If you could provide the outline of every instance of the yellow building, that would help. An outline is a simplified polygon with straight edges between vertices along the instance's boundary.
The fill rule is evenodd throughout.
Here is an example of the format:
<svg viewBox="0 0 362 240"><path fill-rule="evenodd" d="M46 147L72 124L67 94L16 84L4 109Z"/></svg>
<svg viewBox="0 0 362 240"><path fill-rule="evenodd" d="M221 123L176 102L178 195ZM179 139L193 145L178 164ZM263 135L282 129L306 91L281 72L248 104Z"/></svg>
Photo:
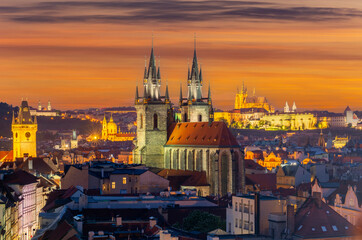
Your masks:
<svg viewBox="0 0 362 240"><path fill-rule="evenodd" d="M118 131L117 126L117 125L114 121L112 115L108 123L105 116L102 122L102 140L115 141L133 141L136 136L136 133L132 132L122 132Z"/></svg>
<svg viewBox="0 0 362 240"><path fill-rule="evenodd" d="M317 119L312 113L285 113L283 114L274 114L266 115L261 118L265 123L267 125L272 128L285 129L295 130L299 130L316 129Z"/></svg>
<svg viewBox="0 0 362 240"><path fill-rule="evenodd" d="M266 110L267 112L272 113L274 112L274 107L270 105L267 101L266 97L256 97L254 92L253 96L248 96L248 94L247 90L244 86L243 82L243 87L241 91L236 94L235 101L235 109L244 109L261 108Z"/></svg>
<svg viewBox="0 0 362 240"><path fill-rule="evenodd" d="M333 140L333 144L335 148L342 148L348 143L349 139L348 137L337 137L336 135L335 140Z"/></svg>
<svg viewBox="0 0 362 240"><path fill-rule="evenodd" d="M274 152L271 152L268 156L263 159L258 160L257 163L262 166L266 168L270 171L278 166L279 166L284 163L284 161L278 153L277 157Z"/></svg>
<svg viewBox="0 0 362 240"><path fill-rule="evenodd" d="M37 157L36 148L36 142L37 122L36 115L34 118L31 116L29 107L27 101L22 101L19 111L18 117L16 120L13 113L12 127L13 137L13 159L20 158L27 156Z"/></svg>

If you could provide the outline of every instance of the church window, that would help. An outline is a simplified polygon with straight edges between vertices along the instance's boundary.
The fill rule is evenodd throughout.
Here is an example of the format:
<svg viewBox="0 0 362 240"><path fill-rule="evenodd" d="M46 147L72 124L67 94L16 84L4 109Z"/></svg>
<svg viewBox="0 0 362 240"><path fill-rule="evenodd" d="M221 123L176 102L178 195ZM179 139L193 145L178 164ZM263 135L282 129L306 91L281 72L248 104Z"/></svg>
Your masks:
<svg viewBox="0 0 362 240"><path fill-rule="evenodd" d="M140 117L140 127L142 130L143 126L143 114L141 114Z"/></svg>
<svg viewBox="0 0 362 240"><path fill-rule="evenodd" d="M154 124L153 128L156 129L158 129L158 116L155 112L154 117Z"/></svg>
<svg viewBox="0 0 362 240"><path fill-rule="evenodd" d="M201 113L198 117L198 121L201 122L202 122L202 117Z"/></svg>

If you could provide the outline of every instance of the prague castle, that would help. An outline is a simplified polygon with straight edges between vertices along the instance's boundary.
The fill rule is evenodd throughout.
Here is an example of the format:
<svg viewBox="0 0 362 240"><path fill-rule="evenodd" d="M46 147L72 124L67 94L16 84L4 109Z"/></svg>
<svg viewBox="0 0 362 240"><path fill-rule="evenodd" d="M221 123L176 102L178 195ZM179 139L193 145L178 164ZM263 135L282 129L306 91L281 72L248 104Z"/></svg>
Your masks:
<svg viewBox="0 0 362 240"><path fill-rule="evenodd" d="M14 113L12 123L13 141L13 155L14 161L16 158L29 157L37 157L36 146L36 134L38 126L37 127L37 122L36 115L34 118L31 116L29 107L27 101L22 101L21 105L19 109L18 118L15 119Z"/></svg>
<svg viewBox="0 0 362 240"><path fill-rule="evenodd" d="M238 91L235 98L235 105L234 109L265 109L268 113L272 113L275 111L273 106L270 105L267 100L266 97L261 97L255 96L255 90L253 96L248 96L248 92L244 85L244 81L243 86L241 91L240 92Z"/></svg>
<svg viewBox="0 0 362 240"><path fill-rule="evenodd" d="M161 78L160 67L156 67L153 47L152 46L149 64L144 70L143 95L139 95L138 87L136 87L135 104L137 115L137 138L135 142L136 146L134 150L134 162L154 167L181 170L202 171L206 173L211 193L223 195L229 192L232 193L241 192L245 184L244 179L243 156L239 145L224 122L215 122L213 118L213 112L210 86L207 97L203 97L203 83L202 72L197 62L196 47L194 52L192 68L188 69L187 86L187 94L184 98L181 85L179 103L181 113L180 122L175 122L175 115L170 98L167 84L163 95L161 89Z"/></svg>

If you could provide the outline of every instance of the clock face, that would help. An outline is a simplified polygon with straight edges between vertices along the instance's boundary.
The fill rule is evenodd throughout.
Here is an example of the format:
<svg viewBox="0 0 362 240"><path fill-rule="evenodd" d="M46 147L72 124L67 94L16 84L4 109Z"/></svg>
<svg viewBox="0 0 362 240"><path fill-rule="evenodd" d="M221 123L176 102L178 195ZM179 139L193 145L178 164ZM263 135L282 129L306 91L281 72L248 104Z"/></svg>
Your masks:
<svg viewBox="0 0 362 240"><path fill-rule="evenodd" d="M31 135L30 132L26 132L25 135L28 139Z"/></svg>

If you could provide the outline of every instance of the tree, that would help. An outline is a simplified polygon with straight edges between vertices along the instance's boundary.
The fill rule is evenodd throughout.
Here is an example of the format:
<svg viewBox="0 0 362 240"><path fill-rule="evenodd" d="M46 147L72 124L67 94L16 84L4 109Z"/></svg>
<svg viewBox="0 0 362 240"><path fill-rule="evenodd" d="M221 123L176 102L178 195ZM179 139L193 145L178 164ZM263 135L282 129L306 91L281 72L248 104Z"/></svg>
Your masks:
<svg viewBox="0 0 362 240"><path fill-rule="evenodd" d="M226 229L226 222L219 217L209 213L198 210L195 210L190 213L185 219L184 217L182 224L177 223L173 226L179 228L180 228L186 231L195 231L203 233L206 233L218 228L220 228L224 230Z"/></svg>

